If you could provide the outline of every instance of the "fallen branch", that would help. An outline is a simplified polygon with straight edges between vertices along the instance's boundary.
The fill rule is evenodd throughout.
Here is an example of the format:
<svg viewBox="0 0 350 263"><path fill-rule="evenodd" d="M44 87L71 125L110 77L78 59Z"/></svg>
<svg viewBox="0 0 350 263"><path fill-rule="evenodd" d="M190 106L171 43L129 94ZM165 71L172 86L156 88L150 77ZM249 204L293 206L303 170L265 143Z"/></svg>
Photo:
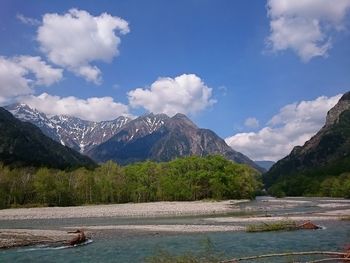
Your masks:
<svg viewBox="0 0 350 263"><path fill-rule="evenodd" d="M350 258L325 258L327 259L322 259L311 261L305 262L308 263L312 263L327 262L341 262L350 261Z"/></svg>
<svg viewBox="0 0 350 263"><path fill-rule="evenodd" d="M295 256L312 255L320 255L339 256L343 256L343 257L348 254L340 252L339 252L317 251L308 251L304 252L294 252L284 253L272 254L268 254L256 256L245 257L234 259L226 260L219 262L222 263L234 263L240 261L245 261L249 260L265 258L276 257ZM341 259L344 260L344 258ZM346 257L345 260L347 260Z"/></svg>

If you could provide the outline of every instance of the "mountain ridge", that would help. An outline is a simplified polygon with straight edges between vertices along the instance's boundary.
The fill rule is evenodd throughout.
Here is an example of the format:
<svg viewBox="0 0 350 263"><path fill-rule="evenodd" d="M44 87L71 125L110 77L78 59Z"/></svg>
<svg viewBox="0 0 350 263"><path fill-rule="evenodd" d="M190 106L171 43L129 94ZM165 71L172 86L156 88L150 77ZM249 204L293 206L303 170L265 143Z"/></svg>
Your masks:
<svg viewBox="0 0 350 263"><path fill-rule="evenodd" d="M280 160L263 176L266 186L270 187L283 181L293 180L293 176L305 176L313 179L316 175L320 178L331 175L335 176L341 173L350 171L350 92L346 92L341 98L337 104L333 108L328 111L325 124L315 135L302 146L298 146L294 147L290 154Z"/></svg>
<svg viewBox="0 0 350 263"><path fill-rule="evenodd" d="M63 115L48 116L24 104L14 104L6 107L13 115L24 121L28 121L37 126L48 136L58 142L84 154L99 162L110 160L116 161L122 164L145 160L168 161L178 157L193 155L204 156L215 154L219 154L239 163L244 163L262 172L266 171L240 152L235 151L227 145L225 141L214 132L208 129L201 129L184 114L178 113L171 117L164 114L147 113L132 120L129 118L121 116L111 121L91 122L75 117Z"/></svg>
<svg viewBox="0 0 350 263"><path fill-rule="evenodd" d="M39 127L43 132L46 135L58 142L79 152L84 153L96 145L100 144L102 142L107 140L121 127L126 123L132 119L122 116L110 121L104 121L96 122L79 119L81 118L65 115L55 115L50 117L43 113L25 104L12 104L4 108L13 114L17 118L23 121L27 121Z"/></svg>
<svg viewBox="0 0 350 263"><path fill-rule="evenodd" d="M123 164L138 161L150 160L159 161L168 161L178 157L188 156L192 155L203 156L218 154L223 156L238 163L244 163L260 171L265 171L243 154L235 151L225 143L226 142L214 132L208 129L200 129L186 116L182 114L177 114L172 117L162 114L163 115L148 114L139 117L129 122L116 133L112 138L89 151L87 155L94 159L101 162L109 160L113 160ZM158 125L151 132L147 132L147 128L142 128L146 120L159 117ZM136 130L136 133L132 132Z"/></svg>
<svg viewBox="0 0 350 263"><path fill-rule="evenodd" d="M0 160L3 164L16 167L25 166L32 166L39 167L43 166L53 168L63 169L70 168L74 168L83 166L92 168L96 166L96 164L86 156L84 156L73 150L68 147L62 145L43 134L41 130L36 126L28 122L23 122L14 117L11 113L0 106Z"/></svg>

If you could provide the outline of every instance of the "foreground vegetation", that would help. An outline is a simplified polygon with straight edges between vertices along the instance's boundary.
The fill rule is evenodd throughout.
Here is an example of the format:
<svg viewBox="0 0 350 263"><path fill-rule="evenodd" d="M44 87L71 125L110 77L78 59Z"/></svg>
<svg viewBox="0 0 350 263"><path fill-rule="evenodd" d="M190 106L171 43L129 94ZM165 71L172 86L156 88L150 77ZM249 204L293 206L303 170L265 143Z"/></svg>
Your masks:
<svg viewBox="0 0 350 263"><path fill-rule="evenodd" d="M204 248L198 253L188 252L180 255L174 254L163 250L159 251L154 255L145 259L145 262L150 263L219 263L217 262L224 263L251 262L269 262L277 260L279 262L284 258L286 262L344 262L349 259L350 253L348 248L344 251L309 251L276 253L242 257L238 258L233 258L224 260L226 253L218 252L211 240L208 238L203 242Z"/></svg>
<svg viewBox="0 0 350 263"><path fill-rule="evenodd" d="M282 221L267 223L256 224L248 225L246 229L247 232L259 232L278 231L287 231L296 230L298 229L297 225L295 221L287 220L283 220L285 221Z"/></svg>
<svg viewBox="0 0 350 263"><path fill-rule="evenodd" d="M219 156L209 156L207 157L190 157L177 159L171 162L159 163L149 161L130 165L122 167L113 162L108 162L93 170L82 168L72 171L66 171L44 168L17 168L11 169L4 166L0 166L0 208L37 205L42 206L62 206L103 203L147 202L154 201L190 201L204 199L230 199L253 198L257 191L261 188L260 177L257 171L247 166L234 163Z"/></svg>
<svg viewBox="0 0 350 263"><path fill-rule="evenodd" d="M145 263L214 263L221 262L224 254L216 251L213 243L210 238L205 238L207 239L202 240L200 246L201 244L201 249L198 253L194 253L189 251L183 254L179 254L179 255L171 253L165 250L161 250L157 251L154 255L145 259Z"/></svg>

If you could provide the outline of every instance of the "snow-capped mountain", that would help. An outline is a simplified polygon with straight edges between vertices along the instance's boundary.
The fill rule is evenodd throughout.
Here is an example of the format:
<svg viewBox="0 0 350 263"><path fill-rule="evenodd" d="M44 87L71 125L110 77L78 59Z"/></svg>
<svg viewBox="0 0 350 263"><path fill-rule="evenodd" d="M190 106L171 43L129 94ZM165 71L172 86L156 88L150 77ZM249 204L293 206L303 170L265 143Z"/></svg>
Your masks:
<svg viewBox="0 0 350 263"><path fill-rule="evenodd" d="M64 147L59 143L51 139L47 136L36 126L28 122L23 122L13 116L13 115L0 106L0 159L3 164L15 167L46 167L62 169L71 168L75 168L83 166L92 168L97 166L88 156L84 156L73 150L68 147Z"/></svg>
<svg viewBox="0 0 350 263"><path fill-rule="evenodd" d="M194 155L199 156L204 156L216 154L223 156L238 163L246 164L262 172L265 171L244 155L235 151L227 145L223 139L222 139L211 130L198 128L189 118L182 114L177 114L172 117L162 114L151 114L153 113L136 118L129 122L116 132L116 134L106 141L88 151L87 155L97 162L104 162L109 160L113 160L121 164L126 164L139 161L151 160L158 161L169 161L175 158Z"/></svg>
<svg viewBox="0 0 350 263"><path fill-rule="evenodd" d="M47 116L47 115L32 108L25 104L15 104L4 107L13 114L18 119L32 123L41 129L45 135L46 135L62 144L74 149L82 153L84 153L96 146L108 140L122 127L132 119L122 116L119 117L114 120L97 122L89 121L74 117L63 115Z"/></svg>
<svg viewBox="0 0 350 263"><path fill-rule="evenodd" d="M257 166L252 160L240 153L233 150L218 136L213 131L199 128L188 118L184 115L180 114L170 117L165 114L151 114L144 115L132 120L130 118L121 116L114 120L97 122L88 121L75 117L62 115L48 116L24 104L14 104L5 108L20 120L30 122L38 127L48 136L62 144L81 152L98 162L104 162L109 160L113 160L121 164L126 164L138 161L150 160L161 161L168 161L178 157L195 155L202 156L218 154L223 156L238 163L243 163L262 171L261 167Z"/></svg>
<svg viewBox="0 0 350 263"><path fill-rule="evenodd" d="M141 116L130 122L119 130L121 132L118 137L119 139L124 141L127 142L134 140L136 140L140 138L151 134L155 132L164 125L165 121L169 119L169 118L170 117L165 114L155 114L151 113L143 116Z"/></svg>

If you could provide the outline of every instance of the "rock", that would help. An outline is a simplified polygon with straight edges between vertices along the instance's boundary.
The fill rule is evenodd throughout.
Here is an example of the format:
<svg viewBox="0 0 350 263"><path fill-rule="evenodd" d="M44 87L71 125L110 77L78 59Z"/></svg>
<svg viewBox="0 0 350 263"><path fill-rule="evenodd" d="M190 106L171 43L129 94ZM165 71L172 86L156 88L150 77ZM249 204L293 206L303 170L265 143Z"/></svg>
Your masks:
<svg viewBox="0 0 350 263"><path fill-rule="evenodd" d="M321 227L315 224L310 221L308 221L306 222L301 224L297 226L297 228L302 229L313 230L320 229Z"/></svg>

